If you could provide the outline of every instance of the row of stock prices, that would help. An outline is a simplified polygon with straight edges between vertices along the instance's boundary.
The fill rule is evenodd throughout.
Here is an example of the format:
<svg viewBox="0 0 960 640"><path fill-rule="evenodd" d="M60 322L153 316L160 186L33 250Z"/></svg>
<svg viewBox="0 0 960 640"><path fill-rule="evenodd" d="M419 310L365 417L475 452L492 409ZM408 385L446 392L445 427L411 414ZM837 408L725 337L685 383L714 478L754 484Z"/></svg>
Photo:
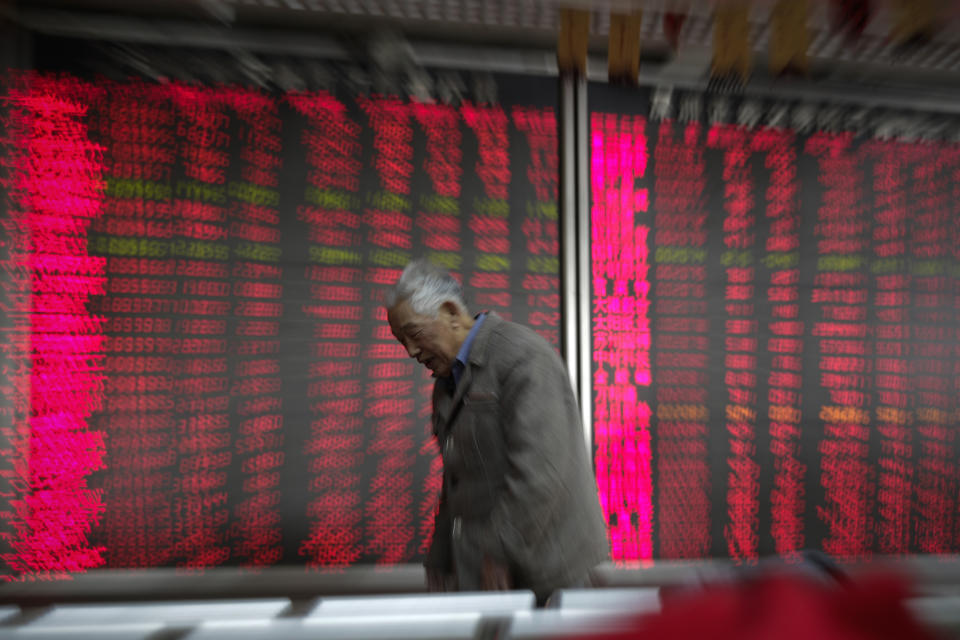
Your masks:
<svg viewBox="0 0 960 640"><path fill-rule="evenodd" d="M947 116L916 116L941 127L930 139L891 129L889 114L804 105L689 93L633 91L597 86L590 93L591 241L594 454L601 499L616 559L727 557L748 563L770 554L796 558L802 549L819 549L839 557L865 560L879 554L956 553L960 548L960 453L957 442L960 344L960 145L945 138L958 125Z"/></svg>
<svg viewBox="0 0 960 640"><path fill-rule="evenodd" d="M418 562L426 550L438 497L440 461L429 425L432 380L391 337L382 305L385 294L410 259L423 256L452 270L464 283L471 311L490 310L532 327L559 348L557 146L553 81L497 76L497 101L420 102L406 97L349 91L267 92L241 86L81 80L66 74L14 76L7 87L3 154L10 206L3 220L3 325L11 339L3 354L3 575L8 579L54 578L93 568L176 567L188 572L225 565L255 568L283 564L319 569Z"/></svg>

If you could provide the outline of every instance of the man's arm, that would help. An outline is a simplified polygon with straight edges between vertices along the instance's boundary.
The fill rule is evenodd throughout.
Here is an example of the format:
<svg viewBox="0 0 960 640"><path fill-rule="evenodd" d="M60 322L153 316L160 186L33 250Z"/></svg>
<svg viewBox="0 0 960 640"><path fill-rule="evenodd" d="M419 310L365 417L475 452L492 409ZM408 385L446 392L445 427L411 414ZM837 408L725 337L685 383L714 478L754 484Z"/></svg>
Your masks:
<svg viewBox="0 0 960 640"><path fill-rule="evenodd" d="M429 591L447 591L455 589L456 585L453 577L454 573L451 540L452 521L448 510L445 487L441 478L441 488L434 520L434 528L429 548L424 563L427 576L427 584ZM438 429L437 416L438 404L443 393L440 384L435 384L432 396L432 431L438 444L442 449L441 436Z"/></svg>
<svg viewBox="0 0 960 640"><path fill-rule="evenodd" d="M427 576L427 585L429 592L454 590L451 539L451 521L446 503L445 491L441 489L439 503L434 522L434 530L429 549L424 564Z"/></svg>

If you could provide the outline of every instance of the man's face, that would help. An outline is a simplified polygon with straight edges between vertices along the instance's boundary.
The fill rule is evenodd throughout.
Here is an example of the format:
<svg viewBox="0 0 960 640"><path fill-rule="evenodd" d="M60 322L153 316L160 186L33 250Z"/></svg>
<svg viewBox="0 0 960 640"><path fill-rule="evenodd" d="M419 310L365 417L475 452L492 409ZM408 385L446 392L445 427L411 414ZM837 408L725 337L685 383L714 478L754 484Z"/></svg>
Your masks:
<svg viewBox="0 0 960 640"><path fill-rule="evenodd" d="M452 367L463 340L462 323L455 306L448 303L442 305L436 317L424 316L414 312L407 301L403 301L388 310L388 319L393 335L404 346L408 354L433 372L434 377L447 377L451 375Z"/></svg>

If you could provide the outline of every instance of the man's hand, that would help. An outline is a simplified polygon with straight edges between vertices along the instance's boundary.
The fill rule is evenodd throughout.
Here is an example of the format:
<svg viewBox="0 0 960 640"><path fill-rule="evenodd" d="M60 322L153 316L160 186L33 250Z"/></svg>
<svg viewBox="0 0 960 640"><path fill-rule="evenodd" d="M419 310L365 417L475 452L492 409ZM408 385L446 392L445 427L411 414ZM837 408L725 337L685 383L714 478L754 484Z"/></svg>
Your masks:
<svg viewBox="0 0 960 640"><path fill-rule="evenodd" d="M438 569L426 568L427 582L427 587L429 592L445 592L454 590L454 576Z"/></svg>
<svg viewBox="0 0 960 640"><path fill-rule="evenodd" d="M481 588L484 590L491 590L502 591L512 589L512 580L508 567L485 556L481 571Z"/></svg>

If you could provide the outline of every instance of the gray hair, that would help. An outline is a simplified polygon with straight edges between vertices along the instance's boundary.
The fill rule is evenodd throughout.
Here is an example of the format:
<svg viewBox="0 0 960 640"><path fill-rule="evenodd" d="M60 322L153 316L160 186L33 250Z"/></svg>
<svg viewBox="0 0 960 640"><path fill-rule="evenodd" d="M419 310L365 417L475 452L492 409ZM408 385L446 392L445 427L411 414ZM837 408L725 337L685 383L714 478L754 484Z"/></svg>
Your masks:
<svg viewBox="0 0 960 640"><path fill-rule="evenodd" d="M452 301L463 313L467 313L467 306L465 302L462 287L450 273L426 259L422 258L410 262L403 271L399 279L385 297L384 306L389 309L404 301L408 301L413 311L422 316L436 317L440 307L446 301Z"/></svg>

